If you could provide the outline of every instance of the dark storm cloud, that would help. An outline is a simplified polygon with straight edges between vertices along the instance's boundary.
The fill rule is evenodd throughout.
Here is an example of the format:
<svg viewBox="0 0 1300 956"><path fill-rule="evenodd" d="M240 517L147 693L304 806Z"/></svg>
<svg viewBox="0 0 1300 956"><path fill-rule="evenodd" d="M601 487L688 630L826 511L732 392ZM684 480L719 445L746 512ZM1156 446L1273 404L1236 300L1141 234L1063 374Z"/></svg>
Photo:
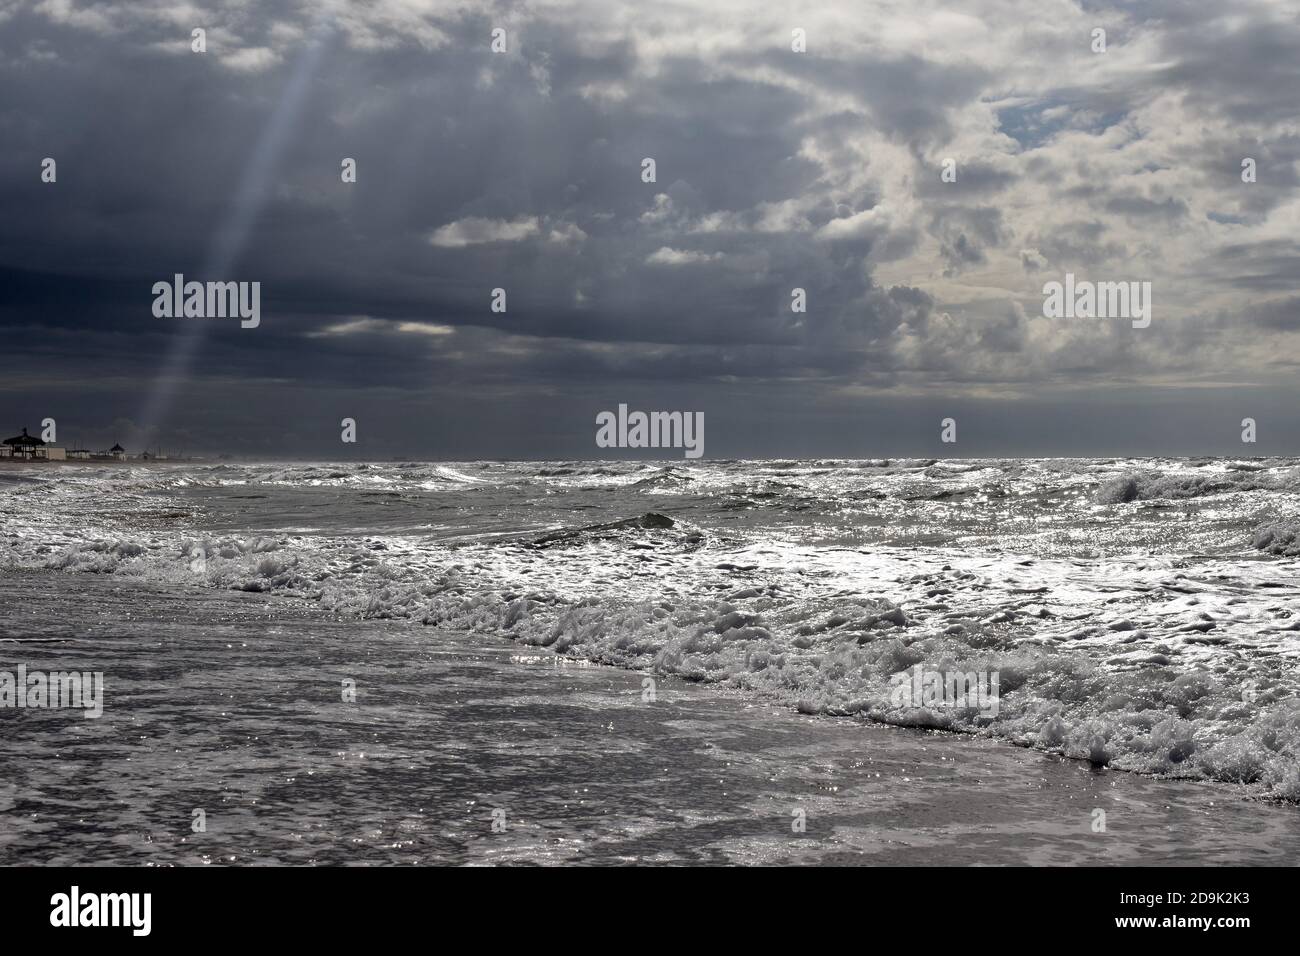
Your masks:
<svg viewBox="0 0 1300 956"><path fill-rule="evenodd" d="M1273 306L1216 309L1216 320L1168 324L1139 341L1116 330L1044 326L1036 297L1043 273L1084 268L1185 272L1270 298L1296 288L1300 255L1277 231L1293 220L1300 144L1288 124L1297 86L1292 27L1237 18L1205 24L1173 4L1142 13L1105 8L1112 47L1103 61L1086 54L1091 11L1035 27L1053 42L1027 50L1006 23L1041 14L989 6L989 27L942 6L872 19L871 31L828 10L809 14L809 53L793 54L784 17L740 7L577 8L564 15L494 6L429 3L219 5L178 14L161 5L59 3L0 5L0 308L7 353L31 369L3 386L18 414L34 417L57 400L65 416L122 429L143 415L155 376L176 379L161 433L221 447L268 403L335 422L353 397L381 395L394 408L476 393L460 412L506 423L573 392L611 402L634 385L665 408L723 393L738 384L808 409L856 387L917 393L952 386L1008 395L1029 381L1075 386L1108 375L1134 380L1209 373L1195 364L1235 329L1290 330ZM262 324L153 318L151 288L173 276L262 282ZM1188 146L1183 123L1151 103L1163 90L1216 122ZM318 449L329 428L280 426L287 452ZM1240 155L1259 160L1258 188L1240 191ZM207 24L209 53L189 52L190 28ZM486 49L495 24L509 28L509 53ZM203 323L191 358L177 360L194 321ZM43 157L58 159L58 184L39 181ZM356 158L358 182L340 183L342 157ZM517 427L505 427L501 454L525 442ZM939 163L957 157L957 182L940 181ZM507 290L507 312L490 310L493 288ZM643 158L656 160L657 182L641 182ZM794 288L806 291L808 311L791 311ZM1189 220L1225 232L1186 236Z"/></svg>

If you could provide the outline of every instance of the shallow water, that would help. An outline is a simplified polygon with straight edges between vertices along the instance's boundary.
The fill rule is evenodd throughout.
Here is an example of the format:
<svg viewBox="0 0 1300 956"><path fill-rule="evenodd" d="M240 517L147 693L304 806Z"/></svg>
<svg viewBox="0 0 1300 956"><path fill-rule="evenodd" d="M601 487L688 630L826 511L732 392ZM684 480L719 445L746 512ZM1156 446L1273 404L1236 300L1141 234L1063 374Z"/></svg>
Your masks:
<svg viewBox="0 0 1300 956"><path fill-rule="evenodd" d="M879 726L856 719L805 716L735 691L659 677L652 702L644 697L643 674L561 658L500 639L459 635L407 623L340 621L310 605L264 595L31 571L0 578L0 599L19 610L0 626L0 668L105 670L107 704L98 720L67 710L0 710L0 863L246 864L515 863L814 863L910 865L1292 863L1300 852L1296 808L1242 798L1242 789L1213 784L1163 781L1105 770L980 738ZM342 680L356 681L356 703L342 701ZM81 607L78 625L58 625L70 607ZM192 832L195 809L205 811L206 833ZM1105 811L1105 832L1093 832L1098 810ZM793 832L797 811L804 814L805 832Z"/></svg>

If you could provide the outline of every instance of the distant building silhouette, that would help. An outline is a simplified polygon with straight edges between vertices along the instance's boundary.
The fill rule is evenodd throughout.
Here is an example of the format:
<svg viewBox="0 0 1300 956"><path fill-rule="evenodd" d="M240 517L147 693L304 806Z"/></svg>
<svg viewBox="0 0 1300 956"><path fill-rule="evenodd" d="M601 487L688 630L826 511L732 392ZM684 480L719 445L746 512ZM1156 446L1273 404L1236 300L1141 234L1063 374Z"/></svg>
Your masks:
<svg viewBox="0 0 1300 956"><path fill-rule="evenodd" d="M27 459L39 459L62 460L66 457L63 448L46 442L39 437L30 435L25 427L21 434L4 440L0 445L0 457Z"/></svg>

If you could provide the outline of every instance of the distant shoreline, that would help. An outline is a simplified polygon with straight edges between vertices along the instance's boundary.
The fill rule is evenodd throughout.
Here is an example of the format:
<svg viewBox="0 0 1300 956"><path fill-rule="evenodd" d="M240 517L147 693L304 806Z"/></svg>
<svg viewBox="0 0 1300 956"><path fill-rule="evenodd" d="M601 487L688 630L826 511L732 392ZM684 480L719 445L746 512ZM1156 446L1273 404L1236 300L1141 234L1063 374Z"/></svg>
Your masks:
<svg viewBox="0 0 1300 956"><path fill-rule="evenodd" d="M220 463L219 459L187 458L143 459L129 459L125 460L108 458L92 459L62 459L58 460L19 458L0 458L0 465L51 467L66 466L115 466L185 464L206 463Z"/></svg>

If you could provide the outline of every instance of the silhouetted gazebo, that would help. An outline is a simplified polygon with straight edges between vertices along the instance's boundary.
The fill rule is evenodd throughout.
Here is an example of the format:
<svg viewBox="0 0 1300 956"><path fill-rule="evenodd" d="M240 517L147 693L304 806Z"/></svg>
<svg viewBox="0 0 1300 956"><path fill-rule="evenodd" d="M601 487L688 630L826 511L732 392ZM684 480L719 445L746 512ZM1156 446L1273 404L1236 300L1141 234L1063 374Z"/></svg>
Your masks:
<svg viewBox="0 0 1300 956"><path fill-rule="evenodd" d="M46 444L40 437L28 435L27 428L23 428L21 435L12 437L4 440L3 444L9 447L11 455L15 457L34 457L35 449Z"/></svg>

